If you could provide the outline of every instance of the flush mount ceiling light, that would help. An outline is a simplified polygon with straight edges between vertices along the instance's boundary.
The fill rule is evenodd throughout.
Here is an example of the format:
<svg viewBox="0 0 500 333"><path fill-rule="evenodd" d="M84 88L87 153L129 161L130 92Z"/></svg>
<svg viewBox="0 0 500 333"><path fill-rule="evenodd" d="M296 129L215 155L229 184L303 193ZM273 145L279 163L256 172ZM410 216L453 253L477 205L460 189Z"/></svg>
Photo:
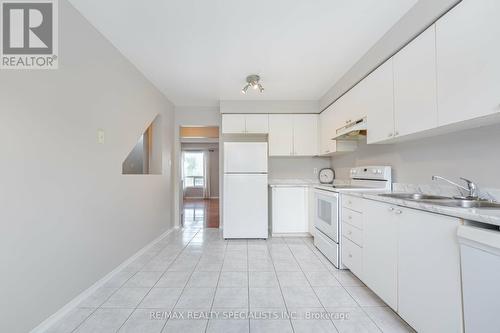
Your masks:
<svg viewBox="0 0 500 333"><path fill-rule="evenodd" d="M258 75L249 75L248 77L247 75L246 81L247 83L242 90L242 93L246 95L247 91L250 87L254 89L254 90L258 90L257 89L262 93L264 92L264 90L263 86L259 83L260 79L260 76Z"/></svg>

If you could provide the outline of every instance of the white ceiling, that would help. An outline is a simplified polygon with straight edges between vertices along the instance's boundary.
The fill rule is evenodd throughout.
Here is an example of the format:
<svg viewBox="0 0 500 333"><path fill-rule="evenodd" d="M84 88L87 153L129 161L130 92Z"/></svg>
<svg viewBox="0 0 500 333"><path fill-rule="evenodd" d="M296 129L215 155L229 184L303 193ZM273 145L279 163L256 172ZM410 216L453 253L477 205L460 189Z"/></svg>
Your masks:
<svg viewBox="0 0 500 333"><path fill-rule="evenodd" d="M152 0L148 1L126 0L69 0L75 7L134 64L176 105L217 105L219 100L317 100L394 24L415 4L417 0L230 0ZM247 95L240 94L247 74L260 74L266 91L263 95L251 90Z"/></svg>

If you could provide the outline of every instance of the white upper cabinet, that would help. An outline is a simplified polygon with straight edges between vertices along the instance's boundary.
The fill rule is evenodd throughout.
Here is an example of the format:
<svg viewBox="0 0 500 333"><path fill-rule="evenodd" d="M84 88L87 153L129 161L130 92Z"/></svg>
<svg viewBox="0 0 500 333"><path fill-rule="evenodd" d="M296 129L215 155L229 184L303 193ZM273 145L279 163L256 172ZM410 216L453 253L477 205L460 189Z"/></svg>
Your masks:
<svg viewBox="0 0 500 333"><path fill-rule="evenodd" d="M303 114L299 115L293 115L293 155L300 156L313 156L318 155L318 143L319 139L318 126L318 122L319 116L316 114Z"/></svg>
<svg viewBox="0 0 500 333"><path fill-rule="evenodd" d="M438 123L437 102L436 67L436 51L435 24L420 35L394 56L394 93L395 115L395 136L401 136L423 131L437 127Z"/></svg>
<svg viewBox="0 0 500 333"><path fill-rule="evenodd" d="M269 114L269 156L289 156L293 155L293 115L287 114Z"/></svg>
<svg viewBox="0 0 500 333"><path fill-rule="evenodd" d="M368 106L367 111L367 124L368 128L367 135L367 144L375 143L390 139L394 136L394 92L393 69L393 59L391 58L374 71L364 80L359 84L364 86L363 91L365 92L363 98Z"/></svg>
<svg viewBox="0 0 500 333"><path fill-rule="evenodd" d="M245 115L239 114L225 114L223 115L222 116L222 132L225 133L229 134L238 133L245 133L246 129L245 122Z"/></svg>
<svg viewBox="0 0 500 333"><path fill-rule="evenodd" d="M335 109L334 111L335 106L331 105L319 115L320 142L319 152L321 156L322 155L330 154L333 150L334 146L334 141L330 139L334 137L336 129L334 127L334 115Z"/></svg>
<svg viewBox="0 0 500 333"><path fill-rule="evenodd" d="M223 114L222 117L222 133L227 134L267 134L269 130L268 125L268 114Z"/></svg>
<svg viewBox="0 0 500 333"><path fill-rule="evenodd" d="M269 117L269 156L314 156L318 155L318 142L319 138L318 123L319 116L316 114L271 114Z"/></svg>
<svg viewBox="0 0 500 333"><path fill-rule="evenodd" d="M267 134L269 131L269 115L267 114L247 114L246 116L245 114L246 129L246 133L253 134Z"/></svg>
<svg viewBox="0 0 500 333"><path fill-rule="evenodd" d="M499 41L500 31L500 0L464 0L454 8L436 23L437 49L437 67L439 118L439 125L446 125L500 112L500 45Z"/></svg>

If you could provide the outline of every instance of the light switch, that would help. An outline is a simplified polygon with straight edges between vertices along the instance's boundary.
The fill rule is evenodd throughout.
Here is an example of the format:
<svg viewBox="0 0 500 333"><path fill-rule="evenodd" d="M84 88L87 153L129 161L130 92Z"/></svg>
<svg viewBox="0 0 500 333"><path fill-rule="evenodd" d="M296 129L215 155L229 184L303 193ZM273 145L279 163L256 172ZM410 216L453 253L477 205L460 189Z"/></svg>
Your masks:
<svg viewBox="0 0 500 333"><path fill-rule="evenodd" d="M105 133L103 129L98 129L97 132L97 142L100 144L104 144L105 140Z"/></svg>

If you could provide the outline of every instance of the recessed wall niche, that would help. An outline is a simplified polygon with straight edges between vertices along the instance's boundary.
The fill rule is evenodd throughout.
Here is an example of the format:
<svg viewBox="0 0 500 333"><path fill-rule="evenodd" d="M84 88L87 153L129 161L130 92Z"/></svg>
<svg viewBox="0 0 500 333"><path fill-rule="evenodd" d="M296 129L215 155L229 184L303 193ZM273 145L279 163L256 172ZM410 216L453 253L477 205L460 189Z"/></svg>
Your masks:
<svg viewBox="0 0 500 333"><path fill-rule="evenodd" d="M158 114L144 132L139 138L136 144L123 162L122 165L122 174L162 174L162 161L161 118Z"/></svg>

